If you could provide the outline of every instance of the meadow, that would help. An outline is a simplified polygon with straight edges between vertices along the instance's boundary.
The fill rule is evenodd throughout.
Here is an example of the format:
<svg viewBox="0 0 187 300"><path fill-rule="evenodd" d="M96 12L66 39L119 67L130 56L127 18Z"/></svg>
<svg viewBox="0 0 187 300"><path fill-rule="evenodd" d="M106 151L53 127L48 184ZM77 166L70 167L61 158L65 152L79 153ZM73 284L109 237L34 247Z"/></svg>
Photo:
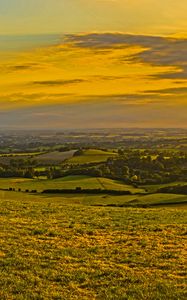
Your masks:
<svg viewBox="0 0 187 300"><path fill-rule="evenodd" d="M117 153L115 153L111 151L105 151L97 149L87 149L89 150L84 150L82 155L76 156L74 156L68 160L68 163L75 164L99 163L100 162L106 161L108 158L117 156Z"/></svg>
<svg viewBox="0 0 187 300"><path fill-rule="evenodd" d="M169 300L186 299L185 290L186 277L185 258L185 242L186 232L185 227L187 216L186 206L171 206L151 208L91 206L98 203L120 203L132 200L134 196L107 197L83 196L46 196L12 192L0 192L0 237L1 241L0 258L0 299L24 300L29 299L86 299L96 299L101 300L105 299L142 300Z"/></svg>
<svg viewBox="0 0 187 300"><path fill-rule="evenodd" d="M140 189L136 188L131 185L124 184L122 181L119 181L105 178L91 177L81 175L83 176L68 176L56 179L38 179L16 178L0 178L0 188L5 189L12 188L24 190L28 189L29 190L36 190L40 192L46 189L75 189L76 187L80 187L83 189L101 189L122 190L129 191L133 193L144 192L144 189Z"/></svg>
<svg viewBox="0 0 187 300"><path fill-rule="evenodd" d="M57 149L53 151L49 150L47 151L40 152L20 153L10 153L6 154L0 153L0 163L7 164L11 164L12 159L16 160L33 158L40 166L53 166L58 165L66 161L71 164L82 164L97 163L105 161L109 158L111 157L115 157L117 154L113 152L109 151L105 151L97 149L92 149L84 150L81 156L74 156L76 150L71 150L62 152Z"/></svg>
<svg viewBox="0 0 187 300"><path fill-rule="evenodd" d="M182 160L177 153L165 151L160 157L160 151L143 150L136 148L133 140L133 149L127 151L124 144L120 154L113 144L106 148L101 137L102 147L95 149L93 144L90 149L84 148L78 144L64 148L64 144L55 142L53 146L43 146L31 151L35 152L31 160L29 156L24 156L27 152L17 155L13 153L6 157L0 156L1 169L0 190L0 300L43 300L47 299L62 300L108 300L181 300L186 299L186 255L185 251L187 214L187 195L164 192L159 192L159 188L177 185L186 185L186 160ZM70 189L72 193L48 193L42 193L43 190L62 190ZM106 190L115 191L129 191L126 195L116 195ZM18 166L13 166L12 159L18 162ZM84 193L88 188L92 191ZM76 148L80 151L73 150L65 151ZM24 142L20 139L21 147ZM140 147L144 146L144 140ZM98 194L96 190L102 190Z"/></svg>
<svg viewBox="0 0 187 300"><path fill-rule="evenodd" d="M185 181L177 181L175 182L162 184L158 184L150 185L151 184L145 185L140 186L145 189L147 191L151 193L154 193L161 188L166 187L176 186L178 185L183 186L187 184L187 182Z"/></svg>

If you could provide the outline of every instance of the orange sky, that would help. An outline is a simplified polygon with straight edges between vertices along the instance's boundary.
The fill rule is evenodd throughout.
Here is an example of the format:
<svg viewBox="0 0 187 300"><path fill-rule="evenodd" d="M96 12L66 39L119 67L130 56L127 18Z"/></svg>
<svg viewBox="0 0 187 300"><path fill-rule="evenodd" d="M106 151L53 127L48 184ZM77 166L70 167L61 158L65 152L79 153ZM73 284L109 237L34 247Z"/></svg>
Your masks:
<svg viewBox="0 0 187 300"><path fill-rule="evenodd" d="M133 1L80 1L70 1L69 6L63 1L68 14L75 17L66 33L56 34L37 34L42 31L42 24L46 24L46 31L51 32L50 25L46 20L52 17L47 10L51 7L51 1L46 7L46 12L41 10L43 2L31 0L30 15L25 12L24 16L30 16L31 26L30 30L26 25L22 36L14 34L21 32L18 24L11 33L11 21L4 31L13 35L0 35L0 126L22 127L26 119L28 128L35 127L47 128L49 125L54 128L65 127L138 127L186 127L187 101L187 38L185 31L185 22L182 17L185 9L187 13L187 2L183 0L177 9L175 4L171 5L167 11L160 11L162 3L163 9L174 1L156 1L155 11L151 9L150 2L155 2L151 0ZM12 7L7 5L3 7L7 12L7 20L14 20L24 7L24 2L18 0L20 4L20 10L11 13ZM92 8L97 30L93 31L92 20L86 22L84 13ZM55 10L64 8L53 2L53 14L59 18L59 13ZM126 14L126 9L131 14L125 23L121 16ZM83 33L75 32L73 25L85 29ZM143 13L140 6L140 1L147 16L143 21L141 17ZM54 17L55 31L62 31ZM104 15L104 10L108 12L101 25L101 15ZM159 19L159 10L161 16L159 24L155 21L155 13ZM42 21L36 32L36 26L39 17ZM75 18L80 15L84 16L82 21ZM74 10L78 5L79 9L77 15ZM134 28L135 21L141 26ZM32 28L33 36L27 34ZM37 6L40 12L34 13ZM119 22L117 27L117 17L119 17ZM174 18L172 14L175 10ZM2 4L0 0L0 9ZM114 13L112 18L112 9Z"/></svg>

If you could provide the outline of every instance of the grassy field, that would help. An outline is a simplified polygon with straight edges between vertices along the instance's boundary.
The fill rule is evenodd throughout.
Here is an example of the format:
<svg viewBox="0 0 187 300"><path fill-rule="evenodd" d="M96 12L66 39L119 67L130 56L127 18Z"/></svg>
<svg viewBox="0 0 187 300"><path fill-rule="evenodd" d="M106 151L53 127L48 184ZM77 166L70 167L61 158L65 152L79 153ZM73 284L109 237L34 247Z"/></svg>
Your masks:
<svg viewBox="0 0 187 300"><path fill-rule="evenodd" d="M104 178L100 178L84 176L68 176L63 178L55 179L36 179L14 178L0 178L0 188L12 188L25 190L27 189L31 190L35 189L40 192L46 189L75 189L76 187L80 187L84 189L95 189L99 188L102 189L121 190L125 190L130 191L133 193L143 192L143 189L134 188L133 186L124 184L123 182Z"/></svg>
<svg viewBox="0 0 187 300"><path fill-rule="evenodd" d="M49 167L43 166L37 166L39 167L35 167L34 170L39 172L43 172L49 169L51 167L47 166ZM62 168L59 166L53 166L53 169L58 170Z"/></svg>
<svg viewBox="0 0 187 300"><path fill-rule="evenodd" d="M79 156L75 156L69 159L68 162L73 164L77 164L94 163L106 161L108 158L113 157L114 157L118 154L109 151L105 151L94 149L87 149L89 150L84 150L83 154Z"/></svg>
<svg viewBox="0 0 187 300"><path fill-rule="evenodd" d="M0 237L1 241L0 258L0 300L11 299L21 300L30 299L63 299L94 299L103 300L108 299L139 300L181 300L186 299L185 290L186 277L185 258L185 239L186 235L185 226L187 219L186 209L179 207L166 207L152 209L104 207L91 207L83 196L78 203L78 197L48 197L18 193L0 192ZM86 200L91 201L91 196ZM106 197L103 201L108 201Z"/></svg>
<svg viewBox="0 0 187 300"><path fill-rule="evenodd" d="M130 201L129 204L138 206L139 205L146 205L150 206L159 205L179 205L179 204L183 205L183 204L187 205L187 196L185 195L171 194L157 193L155 194L151 194L147 195L139 196Z"/></svg>
<svg viewBox="0 0 187 300"><path fill-rule="evenodd" d="M176 182L161 184L148 185L144 185L141 187L145 189L149 192L153 193L155 192L159 189L165 187L180 185L186 185L187 183L187 182L178 181Z"/></svg>
<svg viewBox="0 0 187 300"><path fill-rule="evenodd" d="M89 206L116 206L141 207L148 206L146 207L157 206L175 206L179 207L179 205L187 208L187 196L185 195L164 194L142 195L141 194L137 195L112 195L102 194L98 195L92 194L81 194L83 195L75 194L36 194L28 193L12 192L0 191L0 197L6 201L7 197L16 200L16 201L24 198L33 200L36 199L50 199L55 198L55 201L60 201L64 205L70 205L79 204Z"/></svg>

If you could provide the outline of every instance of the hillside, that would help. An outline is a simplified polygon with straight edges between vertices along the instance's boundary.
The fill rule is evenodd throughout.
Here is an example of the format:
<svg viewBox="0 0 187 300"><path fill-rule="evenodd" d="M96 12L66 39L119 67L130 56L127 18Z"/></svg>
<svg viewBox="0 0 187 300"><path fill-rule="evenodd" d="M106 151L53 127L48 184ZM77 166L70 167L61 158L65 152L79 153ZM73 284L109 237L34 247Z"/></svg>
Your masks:
<svg viewBox="0 0 187 300"><path fill-rule="evenodd" d="M88 200L84 197L50 197L12 192L0 192L1 222L1 238L0 261L2 268L0 273L1 299L114 299L148 299L153 300L160 299L169 300L185 299L186 276L184 247L185 239L185 229L186 211L177 207L172 207L152 209L111 207L95 207L88 205L83 205ZM107 197L102 199L107 202ZM97 197L91 197L96 201Z"/></svg>
<svg viewBox="0 0 187 300"><path fill-rule="evenodd" d="M83 164L92 163L103 162L107 160L108 158L117 156L117 154L113 152L100 150L96 149L89 149L87 150L83 150L83 152L81 155L75 156L74 156L68 160L69 163L76 164Z"/></svg>
<svg viewBox="0 0 187 300"><path fill-rule="evenodd" d="M26 190L26 189L31 190L36 190L40 192L46 189L75 189L76 187L80 187L83 189L101 189L116 190L120 190L129 191L133 193L139 193L144 192L144 189L133 188L133 186L124 184L122 181L112 180L112 179L92 177L86 176L67 176L62 178L54 179L36 179L14 178L10 178L6 179L4 178L0 178L0 188L5 189L13 188L17 189Z"/></svg>

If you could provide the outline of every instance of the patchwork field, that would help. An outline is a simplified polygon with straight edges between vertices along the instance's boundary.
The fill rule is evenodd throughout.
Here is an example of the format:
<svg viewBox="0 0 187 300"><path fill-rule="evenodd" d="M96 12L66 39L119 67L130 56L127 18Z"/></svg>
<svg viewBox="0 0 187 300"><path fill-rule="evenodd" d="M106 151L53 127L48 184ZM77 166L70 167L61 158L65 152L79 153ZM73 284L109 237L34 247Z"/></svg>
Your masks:
<svg viewBox="0 0 187 300"><path fill-rule="evenodd" d="M74 164L78 164L93 163L106 161L107 159L111 157L115 157L117 154L113 152L108 151L104 151L96 149L87 149L89 150L84 150L82 155L79 156L75 156L69 159L68 162Z"/></svg>
<svg viewBox="0 0 187 300"><path fill-rule="evenodd" d="M14 299L18 300L29 299L95 299L102 300L106 299L155 300L167 300L186 299L185 290L186 285L185 246L187 211L182 206L170 207L158 207L153 209L106 207L93 207L88 204L97 201L96 196L74 197L50 197L9 192L0 192L0 237L1 241L0 258L0 299ZM100 201L119 201L119 197L100 198Z"/></svg>
<svg viewBox="0 0 187 300"><path fill-rule="evenodd" d="M143 192L143 189L134 188L133 186L124 184L123 182L109 179L105 178L101 178L84 176L67 176L65 177L51 180L43 179L36 179L14 178L0 178L0 187L5 189L12 188L25 190L27 189L32 190L34 189L40 192L46 189L75 189L76 187L80 187L83 189L102 189L121 190L130 191L133 193Z"/></svg>
<svg viewBox="0 0 187 300"><path fill-rule="evenodd" d="M50 151L48 152L44 151L40 152L20 153L14 153L4 154L0 153L0 163L9 165L11 162L11 160L29 159L32 158L36 161L43 166L48 166L62 163L63 162L68 159L72 158L76 150L73 150L61 152L56 150L54 151Z"/></svg>
<svg viewBox="0 0 187 300"><path fill-rule="evenodd" d="M52 165L61 163L66 160L72 158L76 150L71 150L69 151L62 152L56 151L54 151L43 154L36 157L36 162L37 160L39 164L44 165Z"/></svg>

